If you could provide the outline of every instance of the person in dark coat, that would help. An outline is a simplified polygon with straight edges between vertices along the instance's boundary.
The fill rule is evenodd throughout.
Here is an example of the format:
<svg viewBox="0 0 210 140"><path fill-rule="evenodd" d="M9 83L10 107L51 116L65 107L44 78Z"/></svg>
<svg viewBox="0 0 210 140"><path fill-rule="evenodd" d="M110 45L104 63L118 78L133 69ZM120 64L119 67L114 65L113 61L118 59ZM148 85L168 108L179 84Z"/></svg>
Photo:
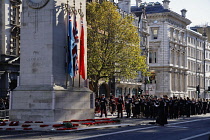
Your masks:
<svg viewBox="0 0 210 140"><path fill-rule="evenodd" d="M157 107L154 106L155 98L152 98L150 101L150 118L153 119L155 118L155 108Z"/></svg>
<svg viewBox="0 0 210 140"><path fill-rule="evenodd" d="M173 101L172 97L169 98L169 104L168 102L169 108L169 118L172 119L174 118L174 99Z"/></svg>
<svg viewBox="0 0 210 140"><path fill-rule="evenodd" d="M95 114L99 115L100 111L100 102L98 98L96 98L95 101Z"/></svg>
<svg viewBox="0 0 210 140"><path fill-rule="evenodd" d="M125 107L127 115L127 118L130 118L131 116L132 102L132 98L130 98L130 94L129 93L125 100Z"/></svg>
<svg viewBox="0 0 210 140"><path fill-rule="evenodd" d="M101 116L100 116L101 118L104 112L105 116L106 118L107 116L107 107L106 109L107 103L108 103L106 97L105 99L105 95L102 95L101 99L100 97L100 104L101 112Z"/></svg>
<svg viewBox="0 0 210 140"><path fill-rule="evenodd" d="M156 123L162 126L165 126L163 125L167 124L167 120L164 109L165 109L165 104L162 98L159 98L158 102L159 100L159 104L157 105L156 103L155 106L158 107L158 115L156 121Z"/></svg>
<svg viewBox="0 0 210 140"><path fill-rule="evenodd" d="M203 114L202 113L202 110L203 106L202 99L198 99L199 107L198 111L199 109L199 115Z"/></svg>
<svg viewBox="0 0 210 140"><path fill-rule="evenodd" d="M191 101L188 96L187 99L185 103L185 108L186 116L189 117L190 117L190 116L191 112L190 114L191 108Z"/></svg>
<svg viewBox="0 0 210 140"><path fill-rule="evenodd" d="M123 96L119 96L118 100L117 101L117 112L118 110L117 118L121 117L122 119L123 117L123 104L124 106Z"/></svg>
<svg viewBox="0 0 210 140"><path fill-rule="evenodd" d="M179 115L179 99L178 101L177 97L174 97L173 101L174 99L173 111L174 109L174 118L177 119L178 119Z"/></svg>
<svg viewBox="0 0 210 140"><path fill-rule="evenodd" d="M194 114L199 115L200 113L200 106L199 99L196 99L195 107L196 111L196 113Z"/></svg>
<svg viewBox="0 0 210 140"><path fill-rule="evenodd" d="M165 118L168 118L169 114L169 100L167 95L162 96L165 98L163 98L164 104L164 110ZM167 124L167 119L165 123Z"/></svg>
<svg viewBox="0 0 210 140"><path fill-rule="evenodd" d="M203 100L202 113L205 114L206 114L207 108L207 102L208 100L203 99Z"/></svg>
<svg viewBox="0 0 210 140"><path fill-rule="evenodd" d="M191 104L191 115L195 115L195 112L196 108L195 110L196 105L196 101L193 97L192 99Z"/></svg>
<svg viewBox="0 0 210 140"><path fill-rule="evenodd" d="M112 117L114 113L115 113L116 109L116 100L114 96L113 95L110 97L110 101L111 113Z"/></svg>
<svg viewBox="0 0 210 140"><path fill-rule="evenodd" d="M149 118L150 114L150 102L148 98L146 98L144 104L144 114L147 119Z"/></svg>
<svg viewBox="0 0 210 140"><path fill-rule="evenodd" d="M184 116L185 102L182 98L183 97L180 97L179 102L179 111L180 115L179 113L180 118L182 116Z"/></svg>
<svg viewBox="0 0 210 140"><path fill-rule="evenodd" d="M134 107L133 117L140 118L140 99L138 98L137 97L133 103Z"/></svg>

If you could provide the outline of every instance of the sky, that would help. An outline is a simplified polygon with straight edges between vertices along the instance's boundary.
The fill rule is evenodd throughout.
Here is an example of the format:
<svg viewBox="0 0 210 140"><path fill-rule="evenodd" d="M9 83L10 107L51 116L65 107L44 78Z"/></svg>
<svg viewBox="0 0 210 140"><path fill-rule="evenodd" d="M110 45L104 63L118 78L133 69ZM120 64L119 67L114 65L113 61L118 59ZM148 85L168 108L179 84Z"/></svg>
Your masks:
<svg viewBox="0 0 210 140"><path fill-rule="evenodd" d="M180 10L185 9L187 10L186 17L187 18L193 22L190 25L190 26L201 25L201 26L208 25L210 26L210 0L170 0L169 6L170 10L171 10L179 14L181 14ZM142 2L157 2L157 1L161 3L161 5L163 0L142 0ZM135 0L131 0L131 4L134 5L136 4L136 2Z"/></svg>

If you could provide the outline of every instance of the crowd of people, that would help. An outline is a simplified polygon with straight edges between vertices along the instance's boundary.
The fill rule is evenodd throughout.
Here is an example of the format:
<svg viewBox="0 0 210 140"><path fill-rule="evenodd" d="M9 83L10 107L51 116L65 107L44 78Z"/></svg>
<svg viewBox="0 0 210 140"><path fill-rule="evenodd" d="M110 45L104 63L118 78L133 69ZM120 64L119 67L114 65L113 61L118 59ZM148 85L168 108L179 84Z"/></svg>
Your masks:
<svg viewBox="0 0 210 140"><path fill-rule="evenodd" d="M180 117L189 117L192 115L199 115L203 114L210 113L210 100L206 99L197 99L184 98L170 97L170 98L166 95L160 98L155 97L141 96L136 97L134 96L130 97L129 93L126 97L120 96L117 98L113 97L115 96L111 96L108 99L103 95L95 100L95 113L99 113L101 118L104 113L106 118L107 116L107 111L110 111L111 114L117 113L117 118L123 118L123 114L124 110L126 113L126 117L129 118L147 118L156 119L156 123L160 125L168 124L167 123L167 119L176 119Z"/></svg>

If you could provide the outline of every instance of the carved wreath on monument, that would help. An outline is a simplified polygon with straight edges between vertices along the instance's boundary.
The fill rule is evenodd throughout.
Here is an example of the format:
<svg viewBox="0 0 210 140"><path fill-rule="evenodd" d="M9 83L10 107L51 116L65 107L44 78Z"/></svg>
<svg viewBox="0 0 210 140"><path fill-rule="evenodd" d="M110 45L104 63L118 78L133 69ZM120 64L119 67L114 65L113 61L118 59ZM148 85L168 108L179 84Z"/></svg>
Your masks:
<svg viewBox="0 0 210 140"><path fill-rule="evenodd" d="M39 9L45 6L49 1L50 0L26 0L27 5L31 8L35 9Z"/></svg>

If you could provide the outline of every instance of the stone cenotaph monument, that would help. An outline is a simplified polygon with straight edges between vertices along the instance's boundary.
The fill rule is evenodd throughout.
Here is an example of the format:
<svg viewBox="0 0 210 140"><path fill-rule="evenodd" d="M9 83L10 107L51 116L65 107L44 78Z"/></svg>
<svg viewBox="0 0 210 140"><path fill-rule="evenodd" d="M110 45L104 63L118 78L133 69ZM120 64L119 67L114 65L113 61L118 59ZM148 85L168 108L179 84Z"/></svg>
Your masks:
<svg viewBox="0 0 210 140"><path fill-rule="evenodd" d="M94 117L94 97L92 92L81 84L80 87L77 83L79 81L79 74L75 75L74 80L67 74L66 58L68 26L68 14L67 5L78 11L83 12L84 29L86 35L86 1L82 0L22 0L21 30L20 69L19 86L10 94L10 120L17 121L39 121L56 122L74 119L90 119ZM77 11L77 15L78 37L80 34L80 15ZM87 37L85 36L84 46L86 47ZM86 55L85 57L85 64L86 62Z"/></svg>

